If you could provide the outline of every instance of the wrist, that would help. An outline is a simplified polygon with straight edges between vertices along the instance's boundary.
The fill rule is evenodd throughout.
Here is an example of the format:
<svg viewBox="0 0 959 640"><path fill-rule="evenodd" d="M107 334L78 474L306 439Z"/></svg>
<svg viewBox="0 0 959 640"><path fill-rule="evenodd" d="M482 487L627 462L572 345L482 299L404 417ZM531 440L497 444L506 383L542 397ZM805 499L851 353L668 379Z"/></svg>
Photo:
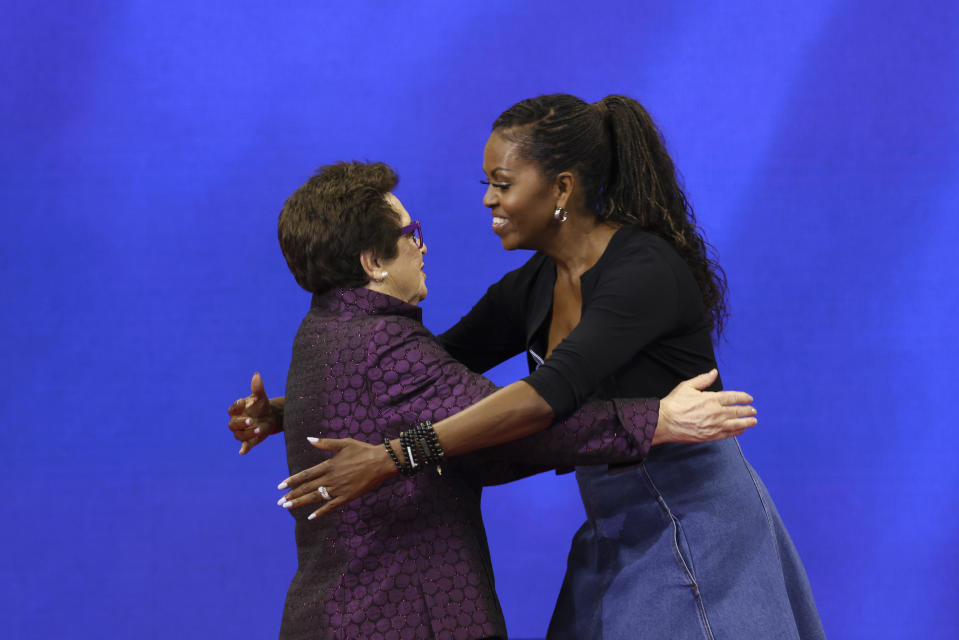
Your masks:
<svg viewBox="0 0 959 640"><path fill-rule="evenodd" d="M657 423L653 436L652 443L653 446L671 441L672 427L673 421L670 402L668 397L660 400L658 412Z"/></svg>
<svg viewBox="0 0 959 640"><path fill-rule="evenodd" d="M384 480L395 476L400 475L400 469L397 462L403 459L400 445L398 439L384 441L384 446L378 449L378 455L376 467L381 476Z"/></svg>
<svg viewBox="0 0 959 640"><path fill-rule="evenodd" d="M283 423L285 403L285 397L269 398L269 403L273 425L271 432L271 434L279 433L284 431Z"/></svg>

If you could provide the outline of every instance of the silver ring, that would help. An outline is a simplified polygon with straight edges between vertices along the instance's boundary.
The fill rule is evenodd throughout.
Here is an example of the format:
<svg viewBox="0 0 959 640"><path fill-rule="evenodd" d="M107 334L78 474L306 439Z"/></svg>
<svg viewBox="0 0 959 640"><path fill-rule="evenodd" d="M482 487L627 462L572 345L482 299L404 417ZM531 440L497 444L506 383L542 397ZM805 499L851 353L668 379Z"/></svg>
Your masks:
<svg viewBox="0 0 959 640"><path fill-rule="evenodd" d="M318 491L324 500L331 500L331 496L329 492L325 486L320 486L319 488L318 486Z"/></svg>

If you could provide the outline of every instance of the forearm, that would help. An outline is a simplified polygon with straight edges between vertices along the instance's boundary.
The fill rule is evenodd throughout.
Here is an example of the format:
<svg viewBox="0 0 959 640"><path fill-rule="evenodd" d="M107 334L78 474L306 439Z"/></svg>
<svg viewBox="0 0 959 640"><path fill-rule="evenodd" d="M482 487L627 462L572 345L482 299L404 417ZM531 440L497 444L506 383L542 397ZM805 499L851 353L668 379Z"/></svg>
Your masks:
<svg viewBox="0 0 959 640"><path fill-rule="evenodd" d="M534 389L524 382L520 381L498 390L470 407L433 425L441 444L448 457L493 446L528 436L544 429L553 421L553 410Z"/></svg>
<svg viewBox="0 0 959 640"><path fill-rule="evenodd" d="M432 424L446 456L453 456L494 446L531 435L549 426L553 417L552 410L542 397L525 382L516 382L495 392L457 414ZM396 452L402 456L398 439L393 439L391 444Z"/></svg>

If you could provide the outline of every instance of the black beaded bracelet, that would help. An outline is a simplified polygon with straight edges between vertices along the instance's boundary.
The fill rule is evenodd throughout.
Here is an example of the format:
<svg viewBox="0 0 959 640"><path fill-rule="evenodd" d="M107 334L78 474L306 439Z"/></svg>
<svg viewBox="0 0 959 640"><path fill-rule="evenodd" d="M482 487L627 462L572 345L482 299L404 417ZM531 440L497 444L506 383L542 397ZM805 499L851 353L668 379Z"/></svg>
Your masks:
<svg viewBox="0 0 959 640"><path fill-rule="evenodd" d="M439 442L434 429L430 421L424 421L414 426L411 431L418 445L419 449L423 452L425 464L436 465L438 474L442 474L442 470L438 463L445 454Z"/></svg>
<svg viewBox="0 0 959 640"><path fill-rule="evenodd" d="M384 445L390 456L400 473L407 476L413 475L413 470L407 465L402 464L393 449L390 443L390 440L387 436L384 440Z"/></svg>
<svg viewBox="0 0 959 640"><path fill-rule="evenodd" d="M399 439L401 455L397 456L390 444L389 438L384 438L384 445L397 468L403 475L410 476L430 465L436 465L437 473L442 474L442 470L438 463L445 454L430 421L424 421L415 425L408 430L400 433Z"/></svg>
<svg viewBox="0 0 959 640"><path fill-rule="evenodd" d="M427 439L427 442L435 461L446 455L440 444L434 428L429 420L417 425L417 426L421 433L423 433Z"/></svg>
<svg viewBox="0 0 959 640"><path fill-rule="evenodd" d="M405 456L407 465L410 470L410 474L415 473L423 467L422 461L417 462L416 453L414 449L417 445L414 437L412 431L405 431L400 434L401 453Z"/></svg>

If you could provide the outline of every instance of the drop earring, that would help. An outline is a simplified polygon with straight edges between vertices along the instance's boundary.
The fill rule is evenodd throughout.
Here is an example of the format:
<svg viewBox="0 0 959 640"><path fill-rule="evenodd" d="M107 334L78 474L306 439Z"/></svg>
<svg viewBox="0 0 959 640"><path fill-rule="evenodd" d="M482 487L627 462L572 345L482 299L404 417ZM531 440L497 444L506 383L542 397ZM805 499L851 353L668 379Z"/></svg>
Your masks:
<svg viewBox="0 0 959 640"><path fill-rule="evenodd" d="M558 223L562 223L566 221L568 217L568 213L566 209L557 206L554 211L553 217Z"/></svg>

